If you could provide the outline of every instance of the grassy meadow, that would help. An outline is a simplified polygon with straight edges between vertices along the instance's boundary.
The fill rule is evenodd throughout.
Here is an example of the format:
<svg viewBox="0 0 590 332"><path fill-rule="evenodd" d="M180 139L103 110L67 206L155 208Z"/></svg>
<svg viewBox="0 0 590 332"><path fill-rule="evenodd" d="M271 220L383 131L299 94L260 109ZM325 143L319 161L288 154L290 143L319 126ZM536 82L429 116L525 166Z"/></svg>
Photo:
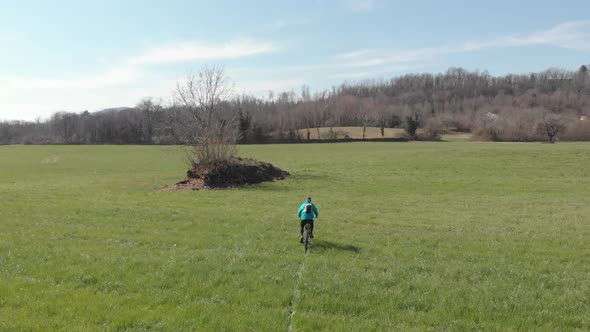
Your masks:
<svg viewBox="0 0 590 332"><path fill-rule="evenodd" d="M513 330L590 330L590 143L532 144L456 142L384 143L358 143L240 146L241 155L270 162L292 173L287 180L239 189L165 193L157 189L182 179L186 170L181 149L169 146L0 146L0 331L41 330L84 331L230 331ZM310 253L305 254L299 242L296 210L306 195L311 193L320 213Z"/></svg>

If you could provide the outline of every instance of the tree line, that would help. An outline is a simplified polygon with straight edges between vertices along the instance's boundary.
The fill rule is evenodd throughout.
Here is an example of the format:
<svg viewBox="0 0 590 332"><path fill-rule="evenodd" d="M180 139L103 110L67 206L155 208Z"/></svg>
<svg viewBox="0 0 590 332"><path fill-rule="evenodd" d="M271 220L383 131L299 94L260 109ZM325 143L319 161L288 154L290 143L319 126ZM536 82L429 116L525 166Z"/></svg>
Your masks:
<svg viewBox="0 0 590 332"><path fill-rule="evenodd" d="M313 131L320 137L320 128L349 126L362 127L380 127L384 138L384 128L405 128L409 138L437 139L442 132L453 131L472 132L477 139L498 141L577 140L590 140L590 89L590 76L587 66L583 65L578 70L550 69L536 73L517 75L492 76L488 72L470 71L460 68L450 68L443 74L409 74L392 78L346 82L327 90L311 93L309 86L303 86L300 91L270 92L264 97L242 95L234 96L225 91L216 102L216 120L222 129L225 123L235 120L239 135L238 143L260 143L278 141L293 141L310 139ZM187 127L201 106L196 104L191 116L177 89L172 103L166 105L151 97L144 98L131 108L105 110L97 112L56 112L46 121L0 121L0 144L176 144L191 143L195 137L194 128Z"/></svg>

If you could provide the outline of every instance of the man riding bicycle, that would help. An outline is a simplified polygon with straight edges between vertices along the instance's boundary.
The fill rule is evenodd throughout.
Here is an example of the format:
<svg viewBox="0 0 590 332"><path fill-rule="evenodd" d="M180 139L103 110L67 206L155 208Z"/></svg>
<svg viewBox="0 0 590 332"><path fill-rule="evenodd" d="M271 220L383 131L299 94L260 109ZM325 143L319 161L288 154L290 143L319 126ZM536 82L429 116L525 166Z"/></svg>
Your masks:
<svg viewBox="0 0 590 332"><path fill-rule="evenodd" d="M305 201L300 207L297 214L300 218L301 222L300 223L300 243L303 243L303 231L306 224L310 224L311 232L309 237L313 239L314 215L316 219L319 215L317 208L311 201L311 197L307 196Z"/></svg>

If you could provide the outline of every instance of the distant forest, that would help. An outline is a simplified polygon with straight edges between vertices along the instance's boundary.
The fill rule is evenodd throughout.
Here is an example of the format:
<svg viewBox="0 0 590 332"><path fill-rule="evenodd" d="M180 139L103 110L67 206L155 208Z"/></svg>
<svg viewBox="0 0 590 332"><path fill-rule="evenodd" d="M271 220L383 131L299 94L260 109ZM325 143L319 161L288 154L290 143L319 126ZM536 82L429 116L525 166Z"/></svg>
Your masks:
<svg viewBox="0 0 590 332"><path fill-rule="evenodd" d="M277 93L271 92L266 97L236 96L223 102L220 111L228 118L236 118L241 135L240 143L258 143L288 141L303 141L310 138L310 133L322 127L341 127L348 126L394 128L407 126L409 121L417 127L422 139L437 139L441 133L452 131L471 132L476 139L497 141L590 140L590 77L587 66L583 65L578 70L550 69L537 73L517 75L493 76L485 72L472 72L459 68L451 68L440 74L409 74L389 79L367 80L344 83L331 89L311 94L308 86L303 86L298 94L294 91ZM164 105L147 96L132 108L114 109L95 112L57 112L45 121L0 121L0 144L180 144L190 142L195 136L183 126L183 115L175 105Z"/></svg>

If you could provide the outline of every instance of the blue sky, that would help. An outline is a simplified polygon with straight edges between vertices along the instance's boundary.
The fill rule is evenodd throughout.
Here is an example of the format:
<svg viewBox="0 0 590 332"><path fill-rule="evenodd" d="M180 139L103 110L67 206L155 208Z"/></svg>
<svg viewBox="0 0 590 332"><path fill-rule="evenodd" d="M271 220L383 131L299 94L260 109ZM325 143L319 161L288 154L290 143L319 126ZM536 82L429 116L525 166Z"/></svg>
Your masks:
<svg viewBox="0 0 590 332"><path fill-rule="evenodd" d="M575 69L590 62L590 1L402 1L368 0L252 1L10 1L0 1L0 120L46 118L53 112L62 110L76 112L119 106L133 106L144 96L153 96L167 103L178 80L205 64L223 66L235 85L235 92L265 96L268 90L299 92L304 83L313 91L321 90L343 82L373 78L388 78L411 72L443 72L451 66L460 66L470 70L487 70L494 75L535 72L552 67Z"/></svg>

